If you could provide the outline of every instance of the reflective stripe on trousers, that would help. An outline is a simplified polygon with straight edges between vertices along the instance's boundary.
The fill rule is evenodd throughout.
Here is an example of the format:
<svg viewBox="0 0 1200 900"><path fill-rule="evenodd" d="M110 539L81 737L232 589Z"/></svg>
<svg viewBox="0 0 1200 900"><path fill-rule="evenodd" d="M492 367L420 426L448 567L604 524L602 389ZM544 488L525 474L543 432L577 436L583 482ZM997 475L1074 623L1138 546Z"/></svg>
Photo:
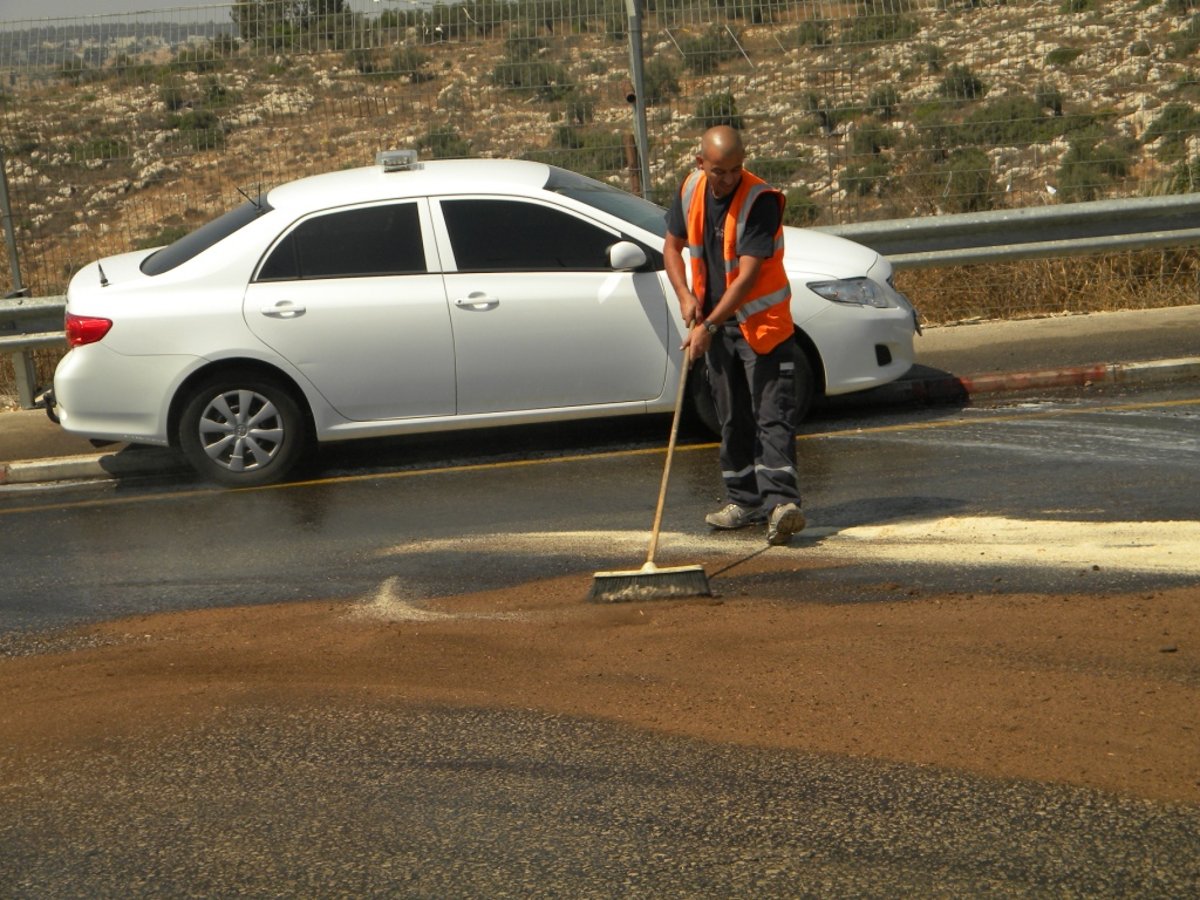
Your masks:
<svg viewBox="0 0 1200 900"><path fill-rule="evenodd" d="M735 326L725 326L718 331L706 356L715 407L721 427L720 465L729 501L744 507L763 506L768 509L785 502L800 502L795 450L796 407L794 378L796 349L793 339L786 340L767 354L756 354Z"/></svg>

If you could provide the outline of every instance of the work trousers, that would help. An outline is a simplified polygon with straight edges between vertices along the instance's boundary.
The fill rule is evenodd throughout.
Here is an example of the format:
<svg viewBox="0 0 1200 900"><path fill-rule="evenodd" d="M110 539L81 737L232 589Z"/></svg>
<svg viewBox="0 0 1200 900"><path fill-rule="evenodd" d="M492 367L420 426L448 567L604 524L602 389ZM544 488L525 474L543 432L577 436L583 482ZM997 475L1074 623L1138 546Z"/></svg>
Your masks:
<svg viewBox="0 0 1200 900"><path fill-rule="evenodd" d="M756 353L736 326L726 325L715 334L706 358L714 402L721 429L720 466L729 501L742 507L771 509L780 503L800 503L795 448L796 408L794 376L796 344L790 337L765 355Z"/></svg>

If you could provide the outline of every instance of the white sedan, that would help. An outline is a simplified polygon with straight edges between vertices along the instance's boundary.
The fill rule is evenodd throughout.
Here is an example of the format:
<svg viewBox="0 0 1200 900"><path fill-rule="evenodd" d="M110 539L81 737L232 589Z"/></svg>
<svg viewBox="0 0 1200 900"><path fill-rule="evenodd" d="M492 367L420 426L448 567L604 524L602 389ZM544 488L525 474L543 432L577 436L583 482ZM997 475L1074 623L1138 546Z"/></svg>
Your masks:
<svg viewBox="0 0 1200 900"><path fill-rule="evenodd" d="M405 152L382 153L374 166L329 173L287 183L241 205L169 246L114 256L86 265L70 282L65 326L71 349L56 368L52 403L64 429L94 439L179 447L202 476L230 486L260 485L284 478L313 442L672 410L681 360L682 322L662 264L665 211L639 197L562 169L530 161L469 159L419 162ZM800 361L796 374L802 413L816 394L836 395L883 385L912 366L916 313L891 284L891 264L869 248L818 232L786 228L785 244ZM712 408L704 377L692 377L691 399L705 424L713 424Z"/></svg>

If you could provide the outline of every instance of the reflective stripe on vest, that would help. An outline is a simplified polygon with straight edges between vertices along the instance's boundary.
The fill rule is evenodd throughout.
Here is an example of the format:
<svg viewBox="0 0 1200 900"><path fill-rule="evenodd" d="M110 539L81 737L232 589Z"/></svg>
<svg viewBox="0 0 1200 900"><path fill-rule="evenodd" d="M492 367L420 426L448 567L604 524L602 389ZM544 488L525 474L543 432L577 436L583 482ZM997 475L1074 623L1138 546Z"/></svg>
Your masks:
<svg viewBox="0 0 1200 900"><path fill-rule="evenodd" d="M743 335L756 352L764 354L791 337L794 331L790 310L791 291L783 264L784 239L782 221L774 239L774 256L763 260L759 275L745 300L735 313ZM704 253L704 223L707 180L702 170L697 169L686 178L681 188L681 198L687 226L687 245L691 259L692 288L697 297L704 298L708 270ZM744 172L726 215L723 261L727 288L736 277L740 255L738 251L753 202L766 191L777 197L782 210L784 202L783 195L749 172Z"/></svg>

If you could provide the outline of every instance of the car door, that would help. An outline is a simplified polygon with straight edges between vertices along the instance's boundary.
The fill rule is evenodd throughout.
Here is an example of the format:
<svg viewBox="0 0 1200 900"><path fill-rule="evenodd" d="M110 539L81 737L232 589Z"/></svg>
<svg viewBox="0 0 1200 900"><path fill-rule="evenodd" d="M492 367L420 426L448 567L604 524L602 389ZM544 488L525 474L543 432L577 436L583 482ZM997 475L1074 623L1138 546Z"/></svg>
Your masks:
<svg viewBox="0 0 1200 900"><path fill-rule="evenodd" d="M534 199L478 196L440 198L432 207L439 238L454 338L459 414L471 414L644 402L662 395L666 371L668 319L666 301L657 273L613 271L607 249L623 238L619 232L557 206Z"/></svg>
<svg viewBox="0 0 1200 900"><path fill-rule="evenodd" d="M454 353L444 287L432 243L424 238L429 229L428 204L424 199L322 211L300 220L274 244L245 293L244 316L252 332L301 371L341 416L358 421L449 415L455 412Z"/></svg>

